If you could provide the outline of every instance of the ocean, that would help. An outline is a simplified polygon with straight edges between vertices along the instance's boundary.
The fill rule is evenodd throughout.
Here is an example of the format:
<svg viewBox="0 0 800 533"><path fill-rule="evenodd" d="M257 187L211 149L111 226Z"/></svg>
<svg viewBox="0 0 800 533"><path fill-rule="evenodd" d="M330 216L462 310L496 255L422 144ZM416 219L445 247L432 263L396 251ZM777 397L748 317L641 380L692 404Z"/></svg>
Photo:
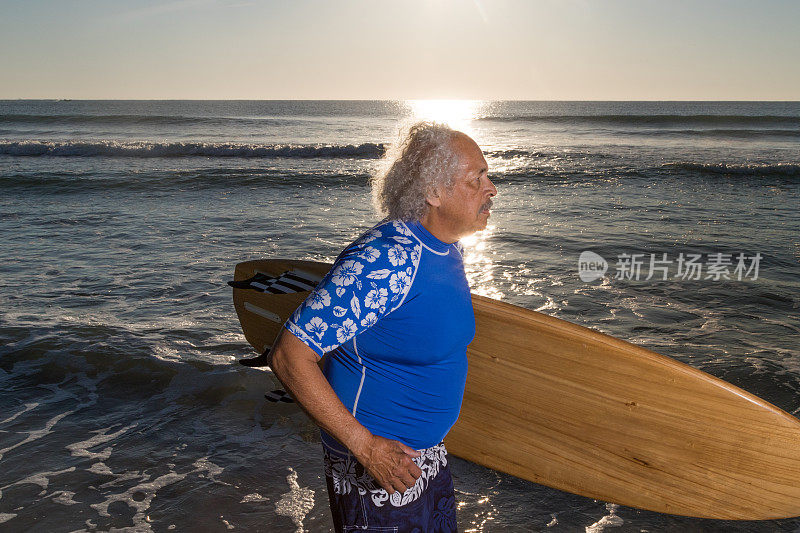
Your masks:
<svg viewBox="0 0 800 533"><path fill-rule="evenodd" d="M318 434L297 407L268 403L262 395L275 386L268 370L244 368L235 361L254 354L241 333L227 283L237 262L278 256L330 261L361 232L379 221L370 204L369 178L387 144L395 139L399 125L421 119L445 120L472 135L483 148L498 191L488 229L467 242L467 274L475 292L587 326L649 348L727 380L797 416L800 407L800 102L80 101L19 101L0 101L0 408L0 529L7 531L331 531ZM800 518L753 523L703 520L643 511L564 493L452 458L460 531L764 532L800 531ZM608 263L604 277L584 282L578 259L586 251Z"/></svg>

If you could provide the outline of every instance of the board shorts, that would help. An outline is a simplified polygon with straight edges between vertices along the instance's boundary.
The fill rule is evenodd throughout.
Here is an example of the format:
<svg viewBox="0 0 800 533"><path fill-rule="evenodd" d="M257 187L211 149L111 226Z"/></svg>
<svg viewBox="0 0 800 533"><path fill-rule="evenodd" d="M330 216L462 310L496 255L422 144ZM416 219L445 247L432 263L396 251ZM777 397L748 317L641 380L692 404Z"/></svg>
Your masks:
<svg viewBox="0 0 800 533"><path fill-rule="evenodd" d="M396 491L392 494L381 488L351 453L344 453L323 445L325 472L331 510L336 533L362 532L399 533L448 533L457 531L455 497L453 483L449 468L447 453L444 443L422 450L420 457L412 459L422 472L414 486L401 493Z"/></svg>

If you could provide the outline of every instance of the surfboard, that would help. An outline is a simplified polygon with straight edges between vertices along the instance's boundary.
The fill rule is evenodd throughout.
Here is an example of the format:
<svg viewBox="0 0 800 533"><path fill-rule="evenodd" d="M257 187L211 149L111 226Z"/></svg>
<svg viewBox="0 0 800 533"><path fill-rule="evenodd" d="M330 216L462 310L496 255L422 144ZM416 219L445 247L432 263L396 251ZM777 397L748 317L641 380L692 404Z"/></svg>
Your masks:
<svg viewBox="0 0 800 533"><path fill-rule="evenodd" d="M670 514L717 519L746 520L775 519L800 515L800 421L777 407L737 387L694 368L631 343L541 313L473 294L477 334L468 349L469 371L460 417L444 441L450 454L540 484L603 501ZM233 299L246 339L260 353L268 351L283 323L329 269L331 264L288 260L247 261L236 266Z"/></svg>

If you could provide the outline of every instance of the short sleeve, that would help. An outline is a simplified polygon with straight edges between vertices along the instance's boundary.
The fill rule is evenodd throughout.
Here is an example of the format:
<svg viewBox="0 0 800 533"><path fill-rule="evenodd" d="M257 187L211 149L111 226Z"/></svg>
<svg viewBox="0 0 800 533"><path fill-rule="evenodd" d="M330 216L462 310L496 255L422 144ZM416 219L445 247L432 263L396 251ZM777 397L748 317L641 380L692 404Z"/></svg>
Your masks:
<svg viewBox="0 0 800 533"><path fill-rule="evenodd" d="M284 327L321 356L368 329L401 304L411 287L419 255L409 248L407 243L394 237L387 241L376 227L349 247L339 256L331 270L285 323Z"/></svg>

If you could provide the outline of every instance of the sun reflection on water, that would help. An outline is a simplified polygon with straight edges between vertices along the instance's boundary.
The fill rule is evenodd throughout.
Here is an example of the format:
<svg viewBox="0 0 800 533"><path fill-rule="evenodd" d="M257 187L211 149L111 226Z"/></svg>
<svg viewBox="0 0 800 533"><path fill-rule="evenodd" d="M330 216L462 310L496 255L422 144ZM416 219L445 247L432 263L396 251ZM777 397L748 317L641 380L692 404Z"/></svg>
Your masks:
<svg viewBox="0 0 800 533"><path fill-rule="evenodd" d="M487 250L489 238L493 235L495 226L489 225L482 231L460 240L465 247L464 264L468 281L473 293L501 300L505 295L498 287L494 279L496 267L492 258L494 253Z"/></svg>

